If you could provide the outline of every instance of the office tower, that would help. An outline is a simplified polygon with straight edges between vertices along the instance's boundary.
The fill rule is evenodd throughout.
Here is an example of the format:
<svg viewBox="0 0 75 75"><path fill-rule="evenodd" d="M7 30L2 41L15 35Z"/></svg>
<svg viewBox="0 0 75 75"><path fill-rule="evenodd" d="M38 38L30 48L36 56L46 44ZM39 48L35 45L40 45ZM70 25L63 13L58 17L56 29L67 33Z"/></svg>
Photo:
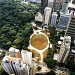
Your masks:
<svg viewBox="0 0 75 75"><path fill-rule="evenodd" d="M63 3L62 7L62 11L63 13L67 13L68 11L68 3Z"/></svg>
<svg viewBox="0 0 75 75"><path fill-rule="evenodd" d="M62 11L63 13L67 13L68 11L68 6L69 0L64 0L62 6Z"/></svg>
<svg viewBox="0 0 75 75"><path fill-rule="evenodd" d="M66 60L70 52L70 50L71 38L70 36L64 36L64 39L61 45L59 55L59 59L56 61L64 63Z"/></svg>
<svg viewBox="0 0 75 75"><path fill-rule="evenodd" d="M55 0L54 9L54 11L60 11L62 6L63 0Z"/></svg>
<svg viewBox="0 0 75 75"><path fill-rule="evenodd" d="M44 16L45 14L44 19L44 24L48 26L50 19L52 11L52 8L46 7L44 11Z"/></svg>
<svg viewBox="0 0 75 75"><path fill-rule="evenodd" d="M52 14L51 21L51 26L57 27L57 20L58 16L57 12L53 12Z"/></svg>
<svg viewBox="0 0 75 75"><path fill-rule="evenodd" d="M48 7L53 8L55 0L48 0Z"/></svg>
<svg viewBox="0 0 75 75"><path fill-rule="evenodd" d="M65 13L60 13L59 24L58 23L58 28L61 29L65 30L69 24L70 22L72 13L68 13L64 14Z"/></svg>
<svg viewBox="0 0 75 75"><path fill-rule="evenodd" d="M44 14L44 10L46 6L47 8L48 2L48 0L41 0L41 13Z"/></svg>
<svg viewBox="0 0 75 75"><path fill-rule="evenodd" d="M72 17L70 23L67 28L66 31L66 33L64 34L71 36L75 41L75 17Z"/></svg>

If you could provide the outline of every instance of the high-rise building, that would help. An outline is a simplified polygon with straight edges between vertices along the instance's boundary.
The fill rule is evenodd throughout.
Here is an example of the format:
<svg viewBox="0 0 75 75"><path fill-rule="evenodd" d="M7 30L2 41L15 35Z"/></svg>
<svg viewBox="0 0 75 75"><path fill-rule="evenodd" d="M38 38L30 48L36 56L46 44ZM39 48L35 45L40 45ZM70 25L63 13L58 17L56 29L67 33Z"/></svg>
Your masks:
<svg viewBox="0 0 75 75"><path fill-rule="evenodd" d="M56 61L64 63L66 60L70 52L71 39L71 37L69 36L64 36L64 39L61 45L59 55L59 59Z"/></svg>
<svg viewBox="0 0 75 75"><path fill-rule="evenodd" d="M30 74L29 73L29 69L31 68L29 68L32 63L32 53L24 50L21 51L22 57L23 58L19 57L18 56L20 51L17 49L11 47L9 50L9 55L7 55L3 58L2 62L2 66L5 71L10 75L12 74L19 75L32 75ZM25 64L24 62L25 60Z"/></svg>
<svg viewBox="0 0 75 75"><path fill-rule="evenodd" d="M67 13L68 11L68 6L69 0L64 0L62 6L62 11L63 13Z"/></svg>
<svg viewBox="0 0 75 75"><path fill-rule="evenodd" d="M64 29L65 30L69 24L70 22L72 13L68 13L64 14L65 13L60 13L60 15L58 27L60 29Z"/></svg>
<svg viewBox="0 0 75 75"><path fill-rule="evenodd" d="M46 6L47 8L48 2L48 0L41 0L41 13L44 14L44 10Z"/></svg>
<svg viewBox="0 0 75 75"><path fill-rule="evenodd" d="M60 11L62 6L63 0L55 0L54 7L54 11Z"/></svg>
<svg viewBox="0 0 75 75"><path fill-rule="evenodd" d="M68 3L63 3L62 7L62 11L63 13L67 13L68 11Z"/></svg>
<svg viewBox="0 0 75 75"><path fill-rule="evenodd" d="M66 33L64 34L71 36L74 40L75 38L75 17L72 17L70 23L67 28L66 31Z"/></svg>
<svg viewBox="0 0 75 75"><path fill-rule="evenodd" d="M22 50L21 53L24 65L25 64L31 65L32 63L32 53L24 50Z"/></svg>
<svg viewBox="0 0 75 75"><path fill-rule="evenodd" d="M51 26L57 27L57 20L58 16L57 12L53 12L52 14L51 21Z"/></svg>
<svg viewBox="0 0 75 75"><path fill-rule="evenodd" d="M48 7L53 8L55 0L48 0Z"/></svg>
<svg viewBox="0 0 75 75"><path fill-rule="evenodd" d="M44 24L48 26L50 19L52 11L52 8L46 7L44 11Z"/></svg>

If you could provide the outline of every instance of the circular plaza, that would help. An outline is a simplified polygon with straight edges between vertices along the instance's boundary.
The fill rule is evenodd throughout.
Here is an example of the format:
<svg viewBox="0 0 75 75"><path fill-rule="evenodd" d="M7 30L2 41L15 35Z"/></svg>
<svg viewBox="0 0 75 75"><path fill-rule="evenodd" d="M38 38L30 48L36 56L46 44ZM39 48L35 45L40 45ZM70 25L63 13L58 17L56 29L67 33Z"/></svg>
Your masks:
<svg viewBox="0 0 75 75"><path fill-rule="evenodd" d="M50 43L47 35L39 30L37 30L35 31L34 32L30 37L29 46L28 48L34 53L34 56L40 58L41 61L43 62L44 55L46 58L47 52L47 50L49 46L49 42Z"/></svg>

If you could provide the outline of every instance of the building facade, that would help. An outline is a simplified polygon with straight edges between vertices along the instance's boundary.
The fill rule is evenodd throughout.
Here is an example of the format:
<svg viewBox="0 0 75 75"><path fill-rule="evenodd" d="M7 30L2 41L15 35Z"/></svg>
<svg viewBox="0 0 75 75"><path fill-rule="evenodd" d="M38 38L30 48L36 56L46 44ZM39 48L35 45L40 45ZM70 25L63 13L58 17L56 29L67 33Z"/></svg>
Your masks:
<svg viewBox="0 0 75 75"><path fill-rule="evenodd" d="M47 8L48 2L48 0L41 0L41 13L44 14L44 10L46 6Z"/></svg>
<svg viewBox="0 0 75 75"><path fill-rule="evenodd" d="M51 26L57 27L57 20L58 16L57 12L53 12L52 14L51 21Z"/></svg>
<svg viewBox="0 0 75 75"><path fill-rule="evenodd" d="M59 59L56 61L64 63L66 60L70 52L71 39L71 37L69 36L64 36L64 39L61 45L59 55Z"/></svg>
<svg viewBox="0 0 75 75"><path fill-rule="evenodd" d="M59 23L58 24L58 28L61 29L65 30L69 24L71 19L71 15L73 14L69 13L65 13L67 14L61 13L60 14Z"/></svg>
<svg viewBox="0 0 75 75"><path fill-rule="evenodd" d="M54 11L60 11L62 6L63 0L55 0L54 9Z"/></svg>
<svg viewBox="0 0 75 75"><path fill-rule="evenodd" d="M54 6L54 4L55 0L48 0L48 7L53 8Z"/></svg>
<svg viewBox="0 0 75 75"><path fill-rule="evenodd" d="M48 26L51 16L52 10L52 8L46 7L44 11L44 24Z"/></svg>
<svg viewBox="0 0 75 75"><path fill-rule="evenodd" d="M32 53L24 50L21 51L20 55L20 57L22 53L22 57L23 58L19 57L19 53L20 51L19 50L14 48L10 48L7 56L7 53L6 55L3 59L2 62L2 66L5 71L10 75L12 74L19 75L30 75L28 74L33 75L29 72L30 70L30 66L32 63Z"/></svg>

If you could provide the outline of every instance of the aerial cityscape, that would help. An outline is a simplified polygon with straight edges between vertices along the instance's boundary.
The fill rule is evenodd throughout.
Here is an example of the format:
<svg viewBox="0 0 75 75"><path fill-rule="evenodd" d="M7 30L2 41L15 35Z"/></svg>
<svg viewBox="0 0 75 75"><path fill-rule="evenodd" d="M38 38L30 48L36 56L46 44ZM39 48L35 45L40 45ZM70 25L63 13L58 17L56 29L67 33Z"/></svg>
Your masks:
<svg viewBox="0 0 75 75"><path fill-rule="evenodd" d="M75 25L75 0L0 0L0 75L75 75Z"/></svg>

